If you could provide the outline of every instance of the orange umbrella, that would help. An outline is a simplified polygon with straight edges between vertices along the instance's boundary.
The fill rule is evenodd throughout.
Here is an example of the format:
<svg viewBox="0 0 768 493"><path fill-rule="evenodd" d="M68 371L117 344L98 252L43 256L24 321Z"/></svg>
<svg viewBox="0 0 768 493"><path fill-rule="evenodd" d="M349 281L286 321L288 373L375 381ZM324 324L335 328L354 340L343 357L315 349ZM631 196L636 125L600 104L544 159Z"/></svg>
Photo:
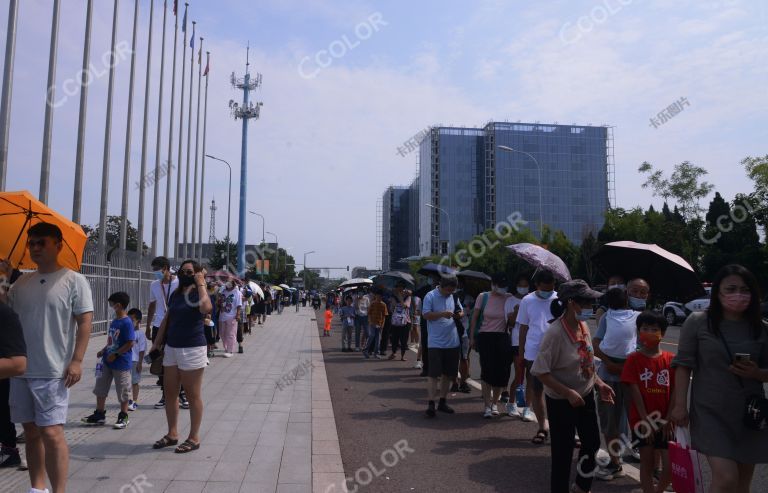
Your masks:
<svg viewBox="0 0 768 493"><path fill-rule="evenodd" d="M20 269L36 269L36 264L30 259L27 246L27 232L31 226L41 222L54 224L61 229L63 237L63 247L59 255L58 260L61 265L76 271L80 270L83 252L87 241L87 237L81 226L75 223L54 211L38 200L29 191L18 191L14 192L0 192L0 258L7 260L14 267Z"/></svg>

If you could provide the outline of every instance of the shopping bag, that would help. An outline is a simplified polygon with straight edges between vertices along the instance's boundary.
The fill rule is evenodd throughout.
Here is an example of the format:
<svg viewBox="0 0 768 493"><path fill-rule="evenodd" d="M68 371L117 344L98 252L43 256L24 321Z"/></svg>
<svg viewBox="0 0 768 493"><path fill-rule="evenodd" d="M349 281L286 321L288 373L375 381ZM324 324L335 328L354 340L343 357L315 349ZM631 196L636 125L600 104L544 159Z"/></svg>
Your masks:
<svg viewBox="0 0 768 493"><path fill-rule="evenodd" d="M676 493L705 493L702 479L701 466L698 452L691 448L691 443L690 434L687 428L677 427L675 431L677 442L669 442L669 456L671 465L672 479L672 486Z"/></svg>

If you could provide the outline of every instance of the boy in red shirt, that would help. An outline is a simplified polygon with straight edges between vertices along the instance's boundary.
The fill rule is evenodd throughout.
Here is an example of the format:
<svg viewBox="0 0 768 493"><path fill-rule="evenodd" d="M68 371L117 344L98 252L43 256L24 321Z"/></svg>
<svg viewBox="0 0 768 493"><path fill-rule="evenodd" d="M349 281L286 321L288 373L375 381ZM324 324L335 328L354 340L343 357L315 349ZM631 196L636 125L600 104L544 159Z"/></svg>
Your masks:
<svg viewBox="0 0 768 493"><path fill-rule="evenodd" d="M324 337L325 336L330 336L331 329L331 325L333 316L330 306L328 306L325 311Z"/></svg>
<svg viewBox="0 0 768 493"><path fill-rule="evenodd" d="M672 388L674 384L674 373L671 368L673 353L660 350L660 343L666 331L667 321L661 313L654 311L645 311L637 317L638 343L638 350L628 356L621 375L621 382L627 386L631 400L629 420L632 431L633 445L637 444L641 456L640 479L643 493L663 493L671 481L671 474L667 446L671 431L671 424L668 419L668 413L671 408ZM654 471L656 463L656 451L661 451L663 468L658 484L654 486Z"/></svg>

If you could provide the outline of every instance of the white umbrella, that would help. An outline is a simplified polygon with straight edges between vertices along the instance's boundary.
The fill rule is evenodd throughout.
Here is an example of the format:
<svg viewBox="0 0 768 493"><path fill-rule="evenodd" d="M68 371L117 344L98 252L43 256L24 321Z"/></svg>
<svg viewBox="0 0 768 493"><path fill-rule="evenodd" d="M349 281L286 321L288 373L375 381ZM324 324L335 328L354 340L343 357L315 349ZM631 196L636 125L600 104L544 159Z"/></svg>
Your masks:
<svg viewBox="0 0 768 493"><path fill-rule="evenodd" d="M354 287L369 286L373 284L373 282L371 279L363 278L354 278L341 283L340 286L342 288L349 288Z"/></svg>
<svg viewBox="0 0 768 493"><path fill-rule="evenodd" d="M288 285L284 284L279 284L280 287L284 289L289 290L291 289Z"/></svg>
<svg viewBox="0 0 768 493"><path fill-rule="evenodd" d="M249 287L254 294L257 295L262 299L264 299L264 293L260 286L254 282L250 281L248 284Z"/></svg>

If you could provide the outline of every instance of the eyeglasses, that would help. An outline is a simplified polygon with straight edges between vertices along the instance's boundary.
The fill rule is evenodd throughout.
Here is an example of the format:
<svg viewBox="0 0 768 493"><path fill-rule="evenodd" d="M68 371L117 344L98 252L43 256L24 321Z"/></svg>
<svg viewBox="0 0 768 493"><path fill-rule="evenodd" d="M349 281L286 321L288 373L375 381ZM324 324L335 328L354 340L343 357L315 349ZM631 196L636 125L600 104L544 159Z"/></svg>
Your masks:
<svg viewBox="0 0 768 493"><path fill-rule="evenodd" d="M744 294L751 294L751 289L747 286L742 286L731 285L720 288L723 294L737 294L735 293Z"/></svg>

